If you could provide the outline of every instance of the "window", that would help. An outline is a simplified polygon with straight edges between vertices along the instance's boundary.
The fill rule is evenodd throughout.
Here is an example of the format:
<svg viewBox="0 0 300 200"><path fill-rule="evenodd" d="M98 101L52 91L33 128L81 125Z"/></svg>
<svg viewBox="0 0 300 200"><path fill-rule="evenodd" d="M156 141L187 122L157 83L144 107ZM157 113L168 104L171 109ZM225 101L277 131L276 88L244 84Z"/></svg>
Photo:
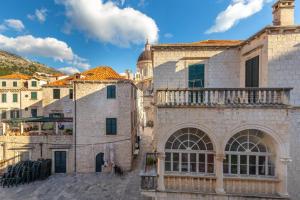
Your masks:
<svg viewBox="0 0 300 200"><path fill-rule="evenodd" d="M107 87L107 99L115 99L116 97L116 86L114 85L110 85L108 86Z"/></svg>
<svg viewBox="0 0 300 200"><path fill-rule="evenodd" d="M13 94L13 101L14 103L18 102L18 94Z"/></svg>
<svg viewBox="0 0 300 200"><path fill-rule="evenodd" d="M7 119L7 114L6 110L2 110L1 113L1 119Z"/></svg>
<svg viewBox="0 0 300 200"><path fill-rule="evenodd" d="M69 89L69 99L73 99L73 89Z"/></svg>
<svg viewBox="0 0 300 200"><path fill-rule="evenodd" d="M64 114L62 113L52 113L48 115L50 116L48 117L53 118L64 118Z"/></svg>
<svg viewBox="0 0 300 200"><path fill-rule="evenodd" d="M6 103L7 101L7 95L6 94L2 94L1 97L2 103Z"/></svg>
<svg viewBox="0 0 300 200"><path fill-rule="evenodd" d="M259 56L257 56L253 58L246 61L246 68L245 87L259 87Z"/></svg>
<svg viewBox="0 0 300 200"><path fill-rule="evenodd" d="M230 175L245 176L275 176L274 153L273 155L269 148L263 141L270 141L266 134L260 131L256 130L246 130L237 134L230 139L227 144L225 150L226 158L223 163L223 168L224 174Z"/></svg>
<svg viewBox="0 0 300 200"><path fill-rule="evenodd" d="M37 81L31 81L31 86L33 87L37 87Z"/></svg>
<svg viewBox="0 0 300 200"><path fill-rule="evenodd" d="M196 64L194 65L190 65L188 68L189 75L188 84L190 88L202 88L204 87L205 73L205 65L203 64Z"/></svg>
<svg viewBox="0 0 300 200"><path fill-rule="evenodd" d="M106 118L106 135L116 135L117 133L117 119L115 118Z"/></svg>
<svg viewBox="0 0 300 200"><path fill-rule="evenodd" d="M31 111L31 116L33 117L37 117L37 108L32 108Z"/></svg>
<svg viewBox="0 0 300 200"><path fill-rule="evenodd" d="M60 99L60 89L53 89L53 99Z"/></svg>
<svg viewBox="0 0 300 200"><path fill-rule="evenodd" d="M19 118L20 116L19 110L11 110L10 113L10 118L15 119L15 118Z"/></svg>
<svg viewBox="0 0 300 200"><path fill-rule="evenodd" d="M17 87L18 83L17 85L17 81L13 81L13 87Z"/></svg>
<svg viewBox="0 0 300 200"><path fill-rule="evenodd" d="M37 92L31 92L31 100L37 100Z"/></svg>
<svg viewBox="0 0 300 200"><path fill-rule="evenodd" d="M166 157L165 162L165 171L168 172L198 173L201 174L214 174L214 156L213 145L209 137L203 132L195 128L184 128L174 133L168 140L165 146Z"/></svg>
<svg viewBox="0 0 300 200"><path fill-rule="evenodd" d="M2 81L2 87L6 87L6 81Z"/></svg>

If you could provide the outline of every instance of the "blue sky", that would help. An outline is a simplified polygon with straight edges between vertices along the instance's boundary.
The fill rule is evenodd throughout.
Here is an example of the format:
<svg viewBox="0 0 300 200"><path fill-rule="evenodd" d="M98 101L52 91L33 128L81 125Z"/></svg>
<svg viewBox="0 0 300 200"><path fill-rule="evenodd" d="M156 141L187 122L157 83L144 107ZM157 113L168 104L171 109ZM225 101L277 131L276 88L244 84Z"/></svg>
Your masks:
<svg viewBox="0 0 300 200"><path fill-rule="evenodd" d="M6 1L2 0L0 11L0 49L7 50L67 72L81 71L90 68L101 65L111 66L119 72L129 69L135 71L137 57L143 49L145 40L149 38L151 42L166 43L189 42L210 39L245 39L272 22L272 14L271 5L275 2L271 0L115 0L111 1L105 0L14 0ZM300 23L300 2L296 0L296 23Z"/></svg>

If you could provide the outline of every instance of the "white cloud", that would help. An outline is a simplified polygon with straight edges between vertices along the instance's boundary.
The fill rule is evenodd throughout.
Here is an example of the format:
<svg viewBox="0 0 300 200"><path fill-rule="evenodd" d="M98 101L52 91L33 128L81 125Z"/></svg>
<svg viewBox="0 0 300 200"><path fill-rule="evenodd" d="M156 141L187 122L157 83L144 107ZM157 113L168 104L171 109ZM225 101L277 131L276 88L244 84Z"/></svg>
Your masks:
<svg viewBox="0 0 300 200"><path fill-rule="evenodd" d="M3 24L0 25L3 28L0 28L0 29L5 30L9 28L13 29L17 31L21 31L25 29L25 27L22 21L17 19L6 19Z"/></svg>
<svg viewBox="0 0 300 200"><path fill-rule="evenodd" d="M36 9L34 14L33 15L29 14L26 16L31 20L35 20L35 19L39 21L40 23L44 23L46 21L47 13L48 12L47 9L41 8L43 9Z"/></svg>
<svg viewBox="0 0 300 200"><path fill-rule="evenodd" d="M43 38L36 38L31 35L27 35L14 37L8 37L0 34L0 48L7 51L26 56L38 56L51 58L57 61L70 63L77 67L85 69L89 67L89 65L86 59L84 59L73 53L72 49L64 42L51 37Z"/></svg>
<svg viewBox="0 0 300 200"><path fill-rule="evenodd" d="M58 69L60 70L60 71L66 74L73 74L81 72L76 68L74 67L63 67Z"/></svg>
<svg viewBox="0 0 300 200"><path fill-rule="evenodd" d="M207 33L211 33L224 32L230 29L231 28L241 20L249 17L255 14L261 10L265 4L271 1L272 0L232 0L229 6L225 10L218 14L217 19L216 17L215 23L210 29L205 32Z"/></svg>
<svg viewBox="0 0 300 200"><path fill-rule="evenodd" d="M125 8L119 8L116 3L110 2L112 1L103 2L103 0L56 0L56 2L64 5L66 9L66 15L68 19L68 24L77 29L86 33L90 37L95 38L100 41L109 43L120 46L128 46L132 44L140 44L145 42L147 37L151 43L158 41L158 28L154 20L141 12L129 7Z"/></svg>
<svg viewBox="0 0 300 200"><path fill-rule="evenodd" d="M165 33L164 36L166 38L172 38L173 36L173 34L169 33Z"/></svg>

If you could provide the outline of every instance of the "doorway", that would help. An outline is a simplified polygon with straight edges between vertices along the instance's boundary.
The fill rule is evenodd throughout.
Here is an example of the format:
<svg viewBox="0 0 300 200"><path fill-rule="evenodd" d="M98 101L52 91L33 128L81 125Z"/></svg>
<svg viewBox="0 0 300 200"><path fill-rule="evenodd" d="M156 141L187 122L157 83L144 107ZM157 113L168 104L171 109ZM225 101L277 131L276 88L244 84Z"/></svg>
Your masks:
<svg viewBox="0 0 300 200"><path fill-rule="evenodd" d="M95 169L96 167L96 172L101 172L102 171L102 167L104 164L104 153L100 153L96 155L96 164Z"/></svg>

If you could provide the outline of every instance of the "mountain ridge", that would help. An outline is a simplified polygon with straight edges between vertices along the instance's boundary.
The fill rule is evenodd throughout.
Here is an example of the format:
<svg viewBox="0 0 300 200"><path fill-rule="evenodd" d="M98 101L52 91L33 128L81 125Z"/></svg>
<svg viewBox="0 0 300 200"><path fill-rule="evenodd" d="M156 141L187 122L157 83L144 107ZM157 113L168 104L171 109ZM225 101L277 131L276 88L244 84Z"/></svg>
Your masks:
<svg viewBox="0 0 300 200"><path fill-rule="evenodd" d="M0 75L7 75L15 73L20 73L28 75L33 75L34 72L37 72L51 74L61 74L63 73L53 68L41 63L29 60L21 56L17 55L13 53L2 50L0 50Z"/></svg>

